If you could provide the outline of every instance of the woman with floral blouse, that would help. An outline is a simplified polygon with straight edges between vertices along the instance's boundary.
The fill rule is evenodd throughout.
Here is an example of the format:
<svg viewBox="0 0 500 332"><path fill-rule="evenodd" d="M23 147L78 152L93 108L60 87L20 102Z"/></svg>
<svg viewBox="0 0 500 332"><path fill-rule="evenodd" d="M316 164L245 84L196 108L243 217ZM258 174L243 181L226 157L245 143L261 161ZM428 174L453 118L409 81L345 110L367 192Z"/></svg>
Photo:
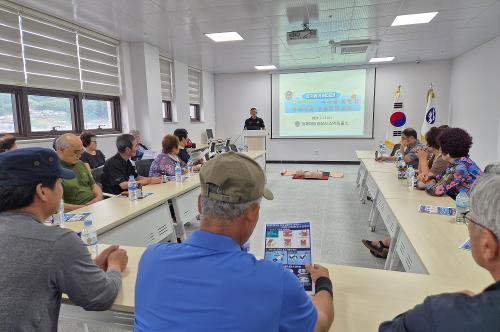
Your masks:
<svg viewBox="0 0 500 332"><path fill-rule="evenodd" d="M174 176L175 174L175 167L178 162L182 168L186 168L186 164L178 157L179 149L179 141L177 137L173 135L166 135L162 141L162 151L154 160L151 165L149 173L150 177L163 176L161 175Z"/></svg>
<svg viewBox="0 0 500 332"><path fill-rule="evenodd" d="M434 196L442 196L447 195L454 199L462 189L469 192L472 185L482 173L481 169L477 165L474 161L469 158L469 151L472 144L472 138L465 130L458 128L450 128L443 131L438 138L440 145L442 158L451 164L444 173L435 176L427 186L425 191Z"/></svg>

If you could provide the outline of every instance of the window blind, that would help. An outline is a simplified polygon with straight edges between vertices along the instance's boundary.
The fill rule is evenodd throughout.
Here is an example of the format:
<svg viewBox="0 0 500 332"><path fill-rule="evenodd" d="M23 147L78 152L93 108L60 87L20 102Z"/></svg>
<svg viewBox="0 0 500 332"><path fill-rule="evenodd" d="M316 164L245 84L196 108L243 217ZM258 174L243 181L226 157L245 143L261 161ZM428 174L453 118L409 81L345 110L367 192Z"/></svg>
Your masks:
<svg viewBox="0 0 500 332"><path fill-rule="evenodd" d="M201 104L201 71L197 69L189 67L188 68L188 88L189 100L190 104L194 104L199 105Z"/></svg>
<svg viewBox="0 0 500 332"><path fill-rule="evenodd" d="M92 93L116 95L120 95L120 78L118 54L118 50L117 45L111 44L101 40L82 34L78 34L78 40L80 59L82 87L83 92Z"/></svg>
<svg viewBox="0 0 500 332"><path fill-rule="evenodd" d="M76 32L58 27L48 22L25 16L21 16L22 35L27 82L27 85L31 87L48 88L62 90L78 90L81 88L78 62L78 53L76 41Z"/></svg>
<svg viewBox="0 0 500 332"><path fill-rule="evenodd" d="M170 59L160 56L160 72L161 90L162 100L173 101L172 76L172 62Z"/></svg>
<svg viewBox="0 0 500 332"><path fill-rule="evenodd" d="M19 18L17 13L5 10L0 7L0 82L4 84L13 84L17 85L24 84L25 82L24 68L22 54L22 48L20 36Z"/></svg>
<svg viewBox="0 0 500 332"><path fill-rule="evenodd" d="M0 8L0 81L5 84L22 85L32 87L108 95L121 95L119 63L118 42L103 36L99 38L99 34L91 33L86 30L43 14L36 15L32 10L27 14Z"/></svg>

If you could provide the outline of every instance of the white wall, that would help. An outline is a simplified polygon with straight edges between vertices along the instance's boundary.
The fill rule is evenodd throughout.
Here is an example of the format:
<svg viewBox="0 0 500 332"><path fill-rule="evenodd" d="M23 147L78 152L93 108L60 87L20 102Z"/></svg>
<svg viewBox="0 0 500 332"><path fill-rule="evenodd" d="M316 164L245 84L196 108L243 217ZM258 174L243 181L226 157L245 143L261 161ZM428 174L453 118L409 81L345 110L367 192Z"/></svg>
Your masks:
<svg viewBox="0 0 500 332"><path fill-rule="evenodd" d="M450 110L451 125L466 129L473 138L473 145L470 156L482 167L500 160L500 113L499 109L500 101L500 93L498 81L500 77L500 66L498 62L500 58L500 36L454 59L452 64Z"/></svg>
<svg viewBox="0 0 500 332"><path fill-rule="evenodd" d="M392 111L394 90L397 85L401 83L405 109L408 120L407 124L419 132L423 119L426 103L426 93L431 82L436 93L437 125L447 123L449 106L449 92L451 69L451 60L431 62L381 65L377 69L374 118L374 139L267 139L268 160L336 161L356 161L355 150L360 149L373 149L376 144L385 138L385 132L389 115ZM264 120L268 129L270 129L271 119L271 80L269 75L264 73L243 73L239 74L215 74L216 137L235 137L240 134L245 120L251 107L257 107L260 115Z"/></svg>

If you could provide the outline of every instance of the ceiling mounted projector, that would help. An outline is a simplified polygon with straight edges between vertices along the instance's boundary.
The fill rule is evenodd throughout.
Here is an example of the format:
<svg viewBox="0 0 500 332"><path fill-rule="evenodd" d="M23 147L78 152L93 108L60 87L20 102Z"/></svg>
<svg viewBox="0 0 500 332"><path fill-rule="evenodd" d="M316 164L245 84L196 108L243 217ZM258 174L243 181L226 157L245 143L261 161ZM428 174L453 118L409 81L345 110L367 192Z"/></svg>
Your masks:
<svg viewBox="0 0 500 332"><path fill-rule="evenodd" d="M304 29L302 30L291 31L287 32L287 40L288 44L294 44L307 42L308 43L314 43L318 42L318 34L317 29L310 29L308 25L304 23Z"/></svg>

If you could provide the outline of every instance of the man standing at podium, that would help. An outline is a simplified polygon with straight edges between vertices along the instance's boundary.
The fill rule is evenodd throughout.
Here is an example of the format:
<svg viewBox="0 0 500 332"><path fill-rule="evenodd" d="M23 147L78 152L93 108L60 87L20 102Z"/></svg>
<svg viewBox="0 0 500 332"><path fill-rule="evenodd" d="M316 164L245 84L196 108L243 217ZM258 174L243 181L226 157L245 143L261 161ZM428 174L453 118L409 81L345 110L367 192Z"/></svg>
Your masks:
<svg viewBox="0 0 500 332"><path fill-rule="evenodd" d="M244 129L249 130L261 130L265 129L265 127L264 122L262 118L257 117L257 110L255 107L250 109L250 113L251 117L247 119L246 119L244 127Z"/></svg>

